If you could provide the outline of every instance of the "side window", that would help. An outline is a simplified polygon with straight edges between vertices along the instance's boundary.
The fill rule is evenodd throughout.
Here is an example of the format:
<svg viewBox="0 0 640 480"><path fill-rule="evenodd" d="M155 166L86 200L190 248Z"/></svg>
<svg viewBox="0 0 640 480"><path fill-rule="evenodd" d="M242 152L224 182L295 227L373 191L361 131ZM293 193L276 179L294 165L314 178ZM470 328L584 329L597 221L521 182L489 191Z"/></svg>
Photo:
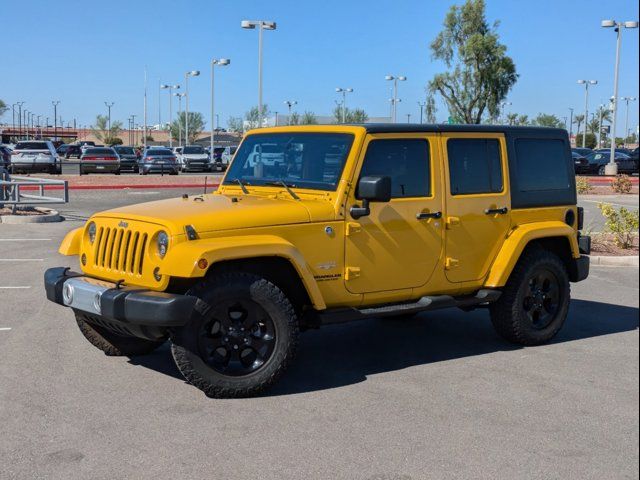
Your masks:
<svg viewBox="0 0 640 480"><path fill-rule="evenodd" d="M517 162L517 168L519 189L524 192L530 191L565 190L570 188L570 183L567 162L565 143L561 140L522 138L515 141L515 146ZM602 158L602 154L596 154L596 160Z"/></svg>
<svg viewBox="0 0 640 480"><path fill-rule="evenodd" d="M374 140L369 143L361 172L359 177L372 176L387 176L391 177L392 193L392 198L415 197L425 197L430 195L430 165L429 142L424 139L391 139L387 140Z"/></svg>
<svg viewBox="0 0 640 480"><path fill-rule="evenodd" d="M500 148L498 139L448 139L447 148L450 176L450 186L452 195L461 195L491 193L500 193L503 189L503 181Z"/></svg>

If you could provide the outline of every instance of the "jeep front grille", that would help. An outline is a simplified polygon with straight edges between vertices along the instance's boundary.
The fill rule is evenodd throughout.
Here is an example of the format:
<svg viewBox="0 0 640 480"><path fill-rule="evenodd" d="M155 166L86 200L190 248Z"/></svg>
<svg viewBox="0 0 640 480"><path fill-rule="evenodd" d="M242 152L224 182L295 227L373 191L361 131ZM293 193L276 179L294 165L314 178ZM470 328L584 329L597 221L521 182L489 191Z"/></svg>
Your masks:
<svg viewBox="0 0 640 480"><path fill-rule="evenodd" d="M148 234L121 228L100 227L97 233L94 252L93 265L97 267L130 274L141 275L143 270L144 254L148 239Z"/></svg>

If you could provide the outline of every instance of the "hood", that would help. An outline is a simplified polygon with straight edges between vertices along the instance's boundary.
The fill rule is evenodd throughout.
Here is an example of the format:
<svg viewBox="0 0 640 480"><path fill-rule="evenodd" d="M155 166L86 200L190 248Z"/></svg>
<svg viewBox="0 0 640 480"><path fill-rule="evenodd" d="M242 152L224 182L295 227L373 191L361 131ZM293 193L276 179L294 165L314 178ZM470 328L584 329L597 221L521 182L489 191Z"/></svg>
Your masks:
<svg viewBox="0 0 640 480"><path fill-rule="evenodd" d="M335 213L332 203L326 200L297 200L253 195L230 195L206 194L144 203L122 207L98 213L95 218L103 217L136 220L162 225L170 230L171 235L184 234L185 225L192 225L198 233L227 230L335 220Z"/></svg>

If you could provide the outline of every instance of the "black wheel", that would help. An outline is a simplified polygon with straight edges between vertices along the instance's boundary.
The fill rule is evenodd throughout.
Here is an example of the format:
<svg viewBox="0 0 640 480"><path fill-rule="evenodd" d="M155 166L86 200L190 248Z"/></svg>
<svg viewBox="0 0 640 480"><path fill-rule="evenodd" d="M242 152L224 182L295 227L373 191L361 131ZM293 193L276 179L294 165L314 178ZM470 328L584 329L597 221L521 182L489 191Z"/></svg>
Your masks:
<svg viewBox="0 0 640 480"><path fill-rule="evenodd" d="M163 344L165 340L157 341L153 341L131 336L116 333L95 324L91 323L91 316L80 312L75 312L76 320L81 332L88 341L97 348L101 350L108 356L135 356L144 355L150 353Z"/></svg>
<svg viewBox="0 0 640 480"><path fill-rule="evenodd" d="M606 174L606 167L603 165L598 168L598 175L601 176L605 176Z"/></svg>
<svg viewBox="0 0 640 480"><path fill-rule="evenodd" d="M274 383L287 367L295 354L299 330L297 317L293 305L278 287L260 276L247 273L235 272L218 275L202 282L187 293L204 301L204 307L199 309L203 314L172 335L172 352L176 365L187 381L211 397L222 398L246 397L258 394Z"/></svg>
<svg viewBox="0 0 640 480"><path fill-rule="evenodd" d="M567 316L570 300L570 285L566 268L560 259L554 254L545 250L536 248L526 252L515 267L499 300L491 305L490 310L492 322L499 335L512 342L525 345L536 345L545 343L551 340L561 328Z"/></svg>
<svg viewBox="0 0 640 480"><path fill-rule="evenodd" d="M120 175L121 173L121 171L119 170L117 170L113 173L116 175Z"/></svg>

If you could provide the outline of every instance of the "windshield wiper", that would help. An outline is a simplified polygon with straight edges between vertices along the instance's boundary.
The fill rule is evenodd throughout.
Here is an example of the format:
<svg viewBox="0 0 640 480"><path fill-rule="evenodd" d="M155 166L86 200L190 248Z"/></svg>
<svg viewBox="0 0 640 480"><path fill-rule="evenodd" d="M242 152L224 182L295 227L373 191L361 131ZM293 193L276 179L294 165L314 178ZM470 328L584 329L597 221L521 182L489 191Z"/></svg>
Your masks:
<svg viewBox="0 0 640 480"><path fill-rule="evenodd" d="M230 181L239 185L243 193L247 195L249 194L249 192L240 178L235 178Z"/></svg>
<svg viewBox="0 0 640 480"><path fill-rule="evenodd" d="M265 182L265 185L279 186L283 186L291 196L292 198L296 200L300 200L300 198L291 188L291 186L281 179L278 179L280 180L269 182Z"/></svg>

